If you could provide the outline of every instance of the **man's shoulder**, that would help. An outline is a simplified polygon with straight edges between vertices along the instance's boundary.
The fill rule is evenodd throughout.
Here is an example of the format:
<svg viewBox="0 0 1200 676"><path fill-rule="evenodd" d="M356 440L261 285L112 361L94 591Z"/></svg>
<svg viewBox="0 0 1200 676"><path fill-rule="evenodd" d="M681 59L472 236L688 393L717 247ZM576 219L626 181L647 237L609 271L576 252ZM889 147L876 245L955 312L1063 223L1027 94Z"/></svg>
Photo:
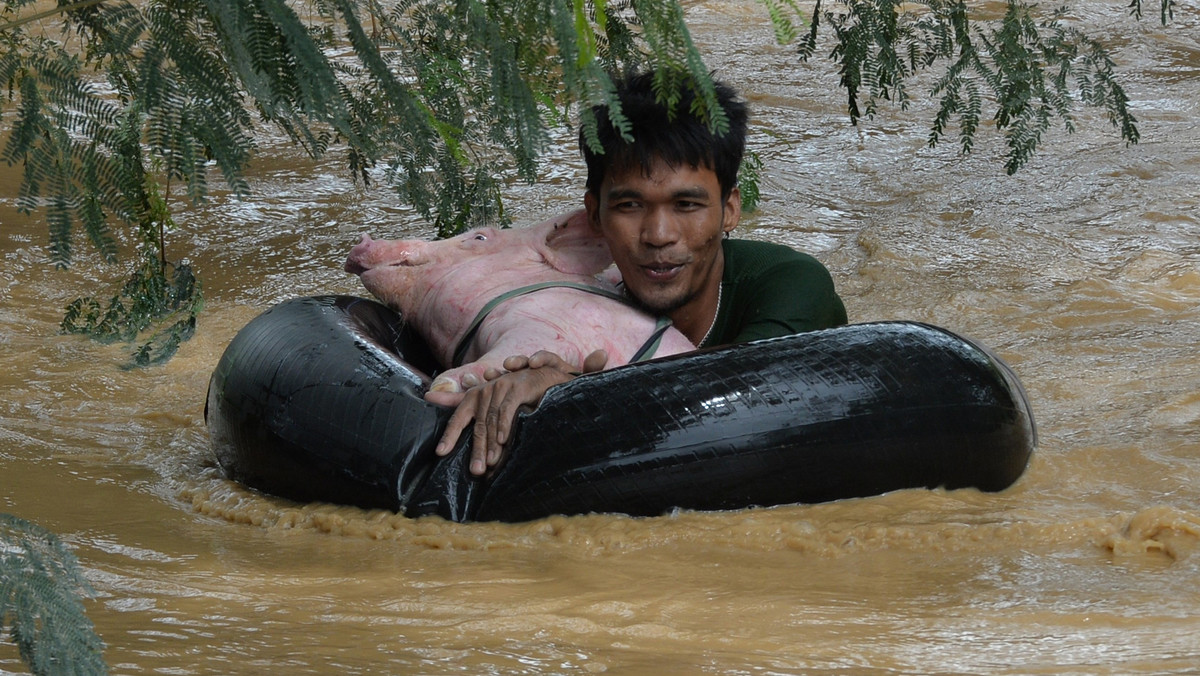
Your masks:
<svg viewBox="0 0 1200 676"><path fill-rule="evenodd" d="M735 239L723 240L726 269L735 276L756 276L779 266L806 268L815 267L821 270L826 269L815 257L782 244L755 240Z"/></svg>
<svg viewBox="0 0 1200 676"><path fill-rule="evenodd" d="M781 244L749 240L724 240L725 268L723 279L725 316L718 318L719 331L711 344L739 343L835 326L846 322L845 307L837 294L831 274L825 266L814 257Z"/></svg>

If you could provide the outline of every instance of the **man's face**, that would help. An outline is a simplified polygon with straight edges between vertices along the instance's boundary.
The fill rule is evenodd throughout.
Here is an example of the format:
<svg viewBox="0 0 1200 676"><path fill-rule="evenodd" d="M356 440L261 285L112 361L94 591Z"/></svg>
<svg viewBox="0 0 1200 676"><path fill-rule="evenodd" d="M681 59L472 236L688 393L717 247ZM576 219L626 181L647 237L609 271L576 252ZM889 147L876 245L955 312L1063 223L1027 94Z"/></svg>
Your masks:
<svg viewBox="0 0 1200 676"><path fill-rule="evenodd" d="M740 194L736 188L722 201L717 175L709 168L673 167L657 159L646 176L639 167L608 173L597 195L589 192L584 199L589 218L606 239L629 294L652 312L685 321L700 308L714 305L723 265L720 242L724 233L736 227L740 214ZM708 317L692 321L711 321L711 310Z"/></svg>

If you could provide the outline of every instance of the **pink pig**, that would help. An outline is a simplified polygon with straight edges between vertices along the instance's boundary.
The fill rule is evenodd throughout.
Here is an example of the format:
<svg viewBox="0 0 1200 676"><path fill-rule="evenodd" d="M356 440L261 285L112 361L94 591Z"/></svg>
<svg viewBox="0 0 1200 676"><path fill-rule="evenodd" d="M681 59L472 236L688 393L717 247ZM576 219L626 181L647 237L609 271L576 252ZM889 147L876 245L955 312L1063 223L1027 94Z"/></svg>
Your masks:
<svg viewBox="0 0 1200 676"><path fill-rule="evenodd" d="M366 234L352 250L345 265L346 271L359 275L364 286L375 296L413 322L443 365L453 365L454 352L478 314L492 300L521 287L546 282L567 282L615 292L613 285L596 277L613 263L606 243L589 225L583 210L524 228L501 230L491 228L479 229L442 241L398 240L373 240ZM483 373L490 368L501 370L504 358L548 349L577 366L596 348L608 352L607 368L626 364L656 329L655 318L621 301L574 288L549 287L502 301L487 314L465 348L461 366L447 369L433 380L431 391L459 392L484 382ZM663 356L696 349L679 330L668 328L653 356Z"/></svg>

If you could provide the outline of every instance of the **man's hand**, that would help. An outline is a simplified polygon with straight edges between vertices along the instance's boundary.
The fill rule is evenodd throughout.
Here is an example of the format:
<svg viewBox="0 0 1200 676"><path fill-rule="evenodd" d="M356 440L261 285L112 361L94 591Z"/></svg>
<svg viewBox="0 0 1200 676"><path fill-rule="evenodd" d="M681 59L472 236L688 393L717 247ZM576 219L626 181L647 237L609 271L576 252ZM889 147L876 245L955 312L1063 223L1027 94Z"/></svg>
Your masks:
<svg viewBox="0 0 1200 676"><path fill-rule="evenodd" d="M529 357L518 355L508 357L502 364L506 372L512 372L532 368L554 367L560 370L569 371L574 367L556 354L548 351L542 350ZM593 352L586 357L580 373L590 373L602 370L607 362L607 352L602 349ZM494 369L489 369L485 374L485 378L490 381L505 373Z"/></svg>
<svg viewBox="0 0 1200 676"><path fill-rule="evenodd" d="M524 405L537 405L550 387L567 382L577 375L573 366L556 354L544 350L528 357L521 355L509 357L503 365L507 373L491 370L484 375L488 382L467 391L458 405L435 449L438 456L445 456L453 450L463 430L472 420L476 421L469 469L473 475L481 475L499 463L520 407ZM584 361L581 372L588 373L602 370L607 361L607 352L599 350L590 354Z"/></svg>

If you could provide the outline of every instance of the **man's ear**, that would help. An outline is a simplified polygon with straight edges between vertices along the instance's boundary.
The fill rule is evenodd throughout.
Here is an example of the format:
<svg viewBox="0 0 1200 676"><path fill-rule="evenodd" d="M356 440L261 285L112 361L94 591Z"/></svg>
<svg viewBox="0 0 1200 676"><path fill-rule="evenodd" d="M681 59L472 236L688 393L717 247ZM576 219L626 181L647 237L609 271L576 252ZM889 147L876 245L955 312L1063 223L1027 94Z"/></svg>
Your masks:
<svg viewBox="0 0 1200 676"><path fill-rule="evenodd" d="M557 270L569 274L595 275L612 265L612 258L607 243L598 231L590 223L589 213L584 210L578 210L556 222L546 235L542 254L548 264Z"/></svg>
<svg viewBox="0 0 1200 676"><path fill-rule="evenodd" d="M729 194L726 198L723 207L723 221L722 228L724 233L727 234L737 227L740 220L742 202L741 202L740 189L736 186L731 189Z"/></svg>

